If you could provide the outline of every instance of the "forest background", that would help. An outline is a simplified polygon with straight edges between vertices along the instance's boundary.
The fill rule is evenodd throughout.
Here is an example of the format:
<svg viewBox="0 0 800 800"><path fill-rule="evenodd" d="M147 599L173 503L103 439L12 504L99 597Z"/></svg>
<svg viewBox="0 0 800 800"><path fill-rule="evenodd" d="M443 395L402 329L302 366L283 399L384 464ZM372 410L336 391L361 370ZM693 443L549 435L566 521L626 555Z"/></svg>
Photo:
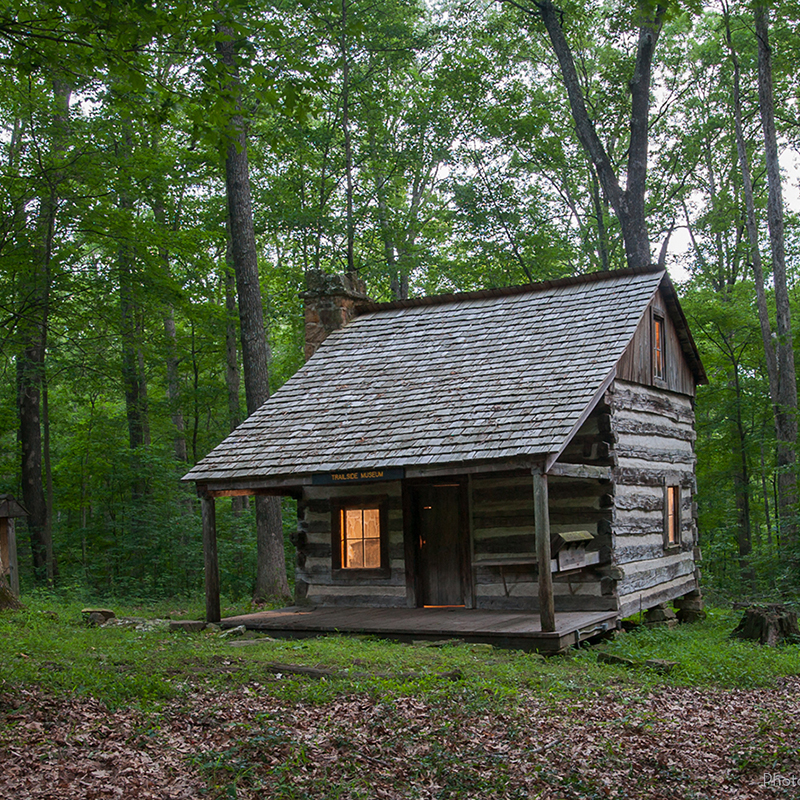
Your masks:
<svg viewBox="0 0 800 800"><path fill-rule="evenodd" d="M581 139L543 12L553 4L402 0L221 0L217 3L74 0L56 3L10 1L0 7L0 490L22 498L32 515L17 525L22 587L57 585L97 595L155 597L199 590L203 579L199 507L180 477L247 415L242 380L241 292L230 234L230 163L243 157L249 180L271 392L303 363L302 292L307 271L357 272L376 300L511 285L628 265L631 258L607 175ZM630 143L641 32L658 22L647 113L645 213L653 260L670 268L711 381L697 396L698 516L705 588L720 595L797 595L796 388L791 330L800 247L797 208L777 206L764 118L764 50L771 54L772 99L784 194L798 194L800 4L565 2L555 10L575 63L577 84L609 166L631 182ZM238 499L218 506L221 587L230 598L249 596L257 589L256 509ZM285 500L286 562L291 579L294 508ZM789 376L794 402L776 395L777 375ZM786 277L776 247L775 210L780 211Z"/></svg>

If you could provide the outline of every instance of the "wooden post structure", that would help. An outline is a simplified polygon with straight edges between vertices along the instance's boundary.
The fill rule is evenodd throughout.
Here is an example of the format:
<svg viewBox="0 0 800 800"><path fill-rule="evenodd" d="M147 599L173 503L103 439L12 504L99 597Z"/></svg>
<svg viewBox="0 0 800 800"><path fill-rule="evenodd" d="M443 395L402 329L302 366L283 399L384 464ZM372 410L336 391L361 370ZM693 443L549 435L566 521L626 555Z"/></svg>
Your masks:
<svg viewBox="0 0 800 800"><path fill-rule="evenodd" d="M532 471L534 496L534 511L536 550L538 565L538 595L540 612L541 630L545 632L552 632L556 631L552 575L550 567L551 557L548 488L547 475L539 467L533 467Z"/></svg>
<svg viewBox="0 0 800 800"><path fill-rule="evenodd" d="M27 512L11 495L0 495L0 580L7 581L8 587L15 596L19 598L19 572L17 550L15 534L15 517L25 516Z"/></svg>
<svg viewBox="0 0 800 800"><path fill-rule="evenodd" d="M20 592L19 583L19 575L18 558L15 531L15 519L11 516L7 521L7 536L9 555L9 562L10 572L9 576L10 582L10 587L13 593L18 597Z"/></svg>
<svg viewBox="0 0 800 800"><path fill-rule="evenodd" d="M206 623L217 623L221 621L219 576L215 511L215 499L204 491L198 491L201 503L205 576L206 614Z"/></svg>

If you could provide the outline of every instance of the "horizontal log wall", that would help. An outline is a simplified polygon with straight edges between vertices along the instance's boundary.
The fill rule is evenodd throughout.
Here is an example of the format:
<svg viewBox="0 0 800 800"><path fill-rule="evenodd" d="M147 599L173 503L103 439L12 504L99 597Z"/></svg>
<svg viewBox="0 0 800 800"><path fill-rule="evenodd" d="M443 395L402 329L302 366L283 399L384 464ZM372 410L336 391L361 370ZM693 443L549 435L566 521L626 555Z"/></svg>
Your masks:
<svg viewBox="0 0 800 800"><path fill-rule="evenodd" d="M614 452L616 437L612 428L610 410L602 399L572 438L558 458L558 462L602 466L613 466L616 462Z"/></svg>
<svg viewBox="0 0 800 800"><path fill-rule="evenodd" d="M342 486L310 486L304 488L303 498L298 502L298 531L296 535L297 558L295 586L297 604L390 607L403 607L407 605L403 534L403 516L401 483L396 481ZM331 501L338 498L388 496L388 522L390 574L386 577L367 577L357 573L334 576L332 572L332 530Z"/></svg>
<svg viewBox="0 0 800 800"><path fill-rule="evenodd" d="M626 616L679 596L697 587L693 551L696 540L696 524L693 514L693 498L695 491L694 415L691 397L617 379L607 395L616 436L615 505L613 520L614 563L622 568L624 576L617 584L621 615ZM680 543L677 548L664 548L665 488L668 484L681 486Z"/></svg>
<svg viewBox="0 0 800 800"><path fill-rule="evenodd" d="M538 610L537 564L520 563L514 559L531 561L536 555L533 501L533 480L529 472L495 476L474 476L470 482L472 521L472 559L476 607L485 609ZM605 558L609 557L610 531L611 482L552 477L548 479L551 533L578 530L603 533L592 544L593 548L606 547ZM557 611L584 610L614 610L617 600L610 594L608 586L591 567L578 571L553 575L555 607Z"/></svg>

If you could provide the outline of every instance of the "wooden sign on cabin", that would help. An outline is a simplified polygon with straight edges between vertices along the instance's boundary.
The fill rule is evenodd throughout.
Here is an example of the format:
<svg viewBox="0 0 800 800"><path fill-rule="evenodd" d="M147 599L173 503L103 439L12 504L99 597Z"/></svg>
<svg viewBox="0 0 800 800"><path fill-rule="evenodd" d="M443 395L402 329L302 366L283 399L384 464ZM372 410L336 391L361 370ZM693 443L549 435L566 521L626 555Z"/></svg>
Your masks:
<svg viewBox="0 0 800 800"><path fill-rule="evenodd" d="M455 607L540 614L542 631L554 631L558 612L604 613L618 620L636 611L697 592L694 453L694 395L705 374L676 292L664 269L646 267L575 276L536 284L383 303L369 302L362 285L350 277L311 273L306 294L307 362L285 385L183 478L195 482L204 505L210 617L215 613L213 498L243 492L292 495L298 500L296 604L320 607L402 608Z"/></svg>

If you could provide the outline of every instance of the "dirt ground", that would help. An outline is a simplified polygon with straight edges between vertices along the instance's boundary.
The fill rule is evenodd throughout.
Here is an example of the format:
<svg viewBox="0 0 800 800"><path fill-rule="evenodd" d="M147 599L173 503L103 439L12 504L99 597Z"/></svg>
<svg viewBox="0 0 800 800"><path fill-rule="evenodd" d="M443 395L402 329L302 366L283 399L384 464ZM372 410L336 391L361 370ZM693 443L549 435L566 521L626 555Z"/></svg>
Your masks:
<svg viewBox="0 0 800 800"><path fill-rule="evenodd" d="M150 712L133 709L109 710L91 698L57 699L34 691L0 688L0 797L22 800L89 798L292 798L537 798L544 800L602 798L654 800L753 800L800 797L800 678L789 678L770 690L711 690L663 687L648 695L632 696L611 689L589 694L585 690L566 700L532 692L521 695L504 713L475 711L475 705L431 705L410 695L384 699L344 694L321 705L276 699L266 682L226 692L194 689Z"/></svg>

